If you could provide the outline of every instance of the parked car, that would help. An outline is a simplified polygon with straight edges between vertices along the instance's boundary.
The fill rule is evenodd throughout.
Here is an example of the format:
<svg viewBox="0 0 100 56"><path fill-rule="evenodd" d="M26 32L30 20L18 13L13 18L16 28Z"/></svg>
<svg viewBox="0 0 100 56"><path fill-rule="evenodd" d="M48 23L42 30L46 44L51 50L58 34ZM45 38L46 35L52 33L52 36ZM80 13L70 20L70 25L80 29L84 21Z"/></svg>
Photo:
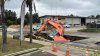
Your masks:
<svg viewBox="0 0 100 56"><path fill-rule="evenodd" d="M41 25L34 25L32 26L33 30L35 30L39 29Z"/></svg>
<svg viewBox="0 0 100 56"><path fill-rule="evenodd" d="M66 25L62 25L66 28L70 28L72 26L68 24L64 24Z"/></svg>

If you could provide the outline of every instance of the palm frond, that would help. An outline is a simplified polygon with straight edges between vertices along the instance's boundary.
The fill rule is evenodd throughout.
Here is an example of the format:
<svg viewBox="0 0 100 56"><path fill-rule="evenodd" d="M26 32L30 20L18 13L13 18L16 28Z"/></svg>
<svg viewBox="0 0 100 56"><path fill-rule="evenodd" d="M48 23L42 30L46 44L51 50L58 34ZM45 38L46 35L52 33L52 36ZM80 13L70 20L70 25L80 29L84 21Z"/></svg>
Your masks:
<svg viewBox="0 0 100 56"><path fill-rule="evenodd" d="M27 0L26 3L27 7L31 6L32 5L32 1L34 0Z"/></svg>

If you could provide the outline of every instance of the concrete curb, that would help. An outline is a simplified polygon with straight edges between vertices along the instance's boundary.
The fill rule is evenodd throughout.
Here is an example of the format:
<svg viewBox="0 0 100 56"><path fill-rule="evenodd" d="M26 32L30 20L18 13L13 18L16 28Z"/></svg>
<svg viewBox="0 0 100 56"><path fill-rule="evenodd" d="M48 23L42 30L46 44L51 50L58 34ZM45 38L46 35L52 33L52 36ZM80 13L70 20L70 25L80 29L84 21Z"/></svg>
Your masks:
<svg viewBox="0 0 100 56"><path fill-rule="evenodd" d="M40 49L34 48L31 49L29 49L22 51L18 51L20 52L13 53L6 55L3 56L17 56L27 53L37 51Z"/></svg>

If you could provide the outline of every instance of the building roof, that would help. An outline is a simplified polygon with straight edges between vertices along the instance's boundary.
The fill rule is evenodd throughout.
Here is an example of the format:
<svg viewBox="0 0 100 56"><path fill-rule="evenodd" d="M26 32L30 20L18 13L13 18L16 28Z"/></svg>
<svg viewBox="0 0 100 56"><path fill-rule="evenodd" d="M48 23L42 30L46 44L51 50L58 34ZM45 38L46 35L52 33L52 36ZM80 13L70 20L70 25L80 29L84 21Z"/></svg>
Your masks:
<svg viewBox="0 0 100 56"><path fill-rule="evenodd" d="M57 15L43 15L45 16L41 16L38 18L50 17L62 17L67 18L65 17L70 18L88 18L86 17L75 16L69 16Z"/></svg>

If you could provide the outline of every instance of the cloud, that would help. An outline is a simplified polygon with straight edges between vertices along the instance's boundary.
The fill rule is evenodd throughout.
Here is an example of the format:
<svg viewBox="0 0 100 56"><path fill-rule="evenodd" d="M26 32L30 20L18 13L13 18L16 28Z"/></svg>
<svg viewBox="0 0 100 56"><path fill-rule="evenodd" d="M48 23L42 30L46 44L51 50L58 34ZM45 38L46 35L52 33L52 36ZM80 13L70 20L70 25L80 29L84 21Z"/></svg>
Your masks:
<svg viewBox="0 0 100 56"><path fill-rule="evenodd" d="M89 1L79 0L72 0L74 1L70 0L41 0L41 3L47 8L51 8L49 7L56 8L63 8L67 9L71 8L72 9L82 9L93 8L90 6L94 6L94 4Z"/></svg>
<svg viewBox="0 0 100 56"><path fill-rule="evenodd" d="M11 10L16 12L18 17L19 17L20 13L21 6L22 0L8 0L10 1L6 1L5 5L5 9Z"/></svg>
<svg viewBox="0 0 100 56"><path fill-rule="evenodd" d="M67 15L72 14L76 15L83 16L95 15L100 14L99 11L100 11L99 7L100 8L99 4L100 5L99 1L100 3L100 0L41 0L39 1L35 0L36 4L36 8L38 13L39 13L40 16L45 15ZM18 15L20 15L20 10L21 4L23 0L13 0L6 2L6 3L5 7L6 5L6 9L10 9L17 12ZM34 14L34 9L33 12ZM28 9L27 10L28 12Z"/></svg>

